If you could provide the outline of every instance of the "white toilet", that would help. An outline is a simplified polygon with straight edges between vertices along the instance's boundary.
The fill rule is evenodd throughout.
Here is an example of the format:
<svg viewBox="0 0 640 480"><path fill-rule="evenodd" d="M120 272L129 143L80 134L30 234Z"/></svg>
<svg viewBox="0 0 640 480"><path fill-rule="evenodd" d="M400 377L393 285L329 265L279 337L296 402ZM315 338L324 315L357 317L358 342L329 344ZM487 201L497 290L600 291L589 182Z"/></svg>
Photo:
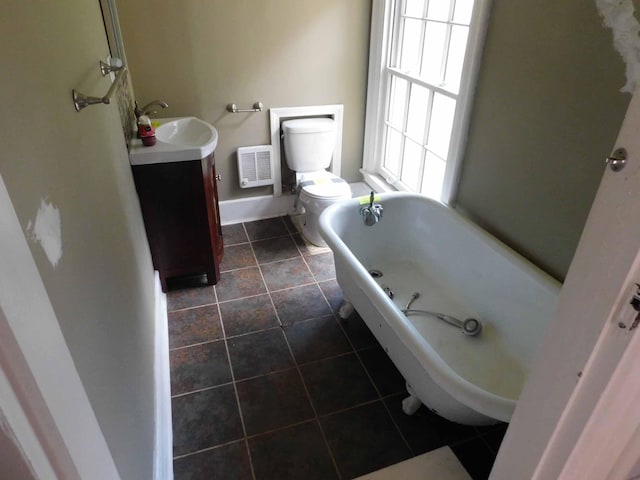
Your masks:
<svg viewBox="0 0 640 480"><path fill-rule="evenodd" d="M351 198L352 194L349 185L346 181L326 170L330 165L336 140L335 121L330 118L306 118L283 121L282 125L284 149L287 164L290 169L296 172L296 204L304 208L303 213L298 217L303 236L312 243L319 246L327 246L319 233L318 224L319 216L325 208L334 203Z"/></svg>

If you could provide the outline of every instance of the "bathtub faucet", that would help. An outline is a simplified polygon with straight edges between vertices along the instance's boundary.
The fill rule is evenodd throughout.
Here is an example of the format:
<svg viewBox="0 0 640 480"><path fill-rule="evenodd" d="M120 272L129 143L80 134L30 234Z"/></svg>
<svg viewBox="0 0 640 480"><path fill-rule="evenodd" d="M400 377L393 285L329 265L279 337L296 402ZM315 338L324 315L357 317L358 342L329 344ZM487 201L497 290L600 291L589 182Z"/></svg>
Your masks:
<svg viewBox="0 0 640 480"><path fill-rule="evenodd" d="M382 217L383 211L382 205L378 204L374 204L374 192L372 191L370 195L369 201L369 205L360 208L360 214L363 218L364 222L366 226L372 226L379 222Z"/></svg>

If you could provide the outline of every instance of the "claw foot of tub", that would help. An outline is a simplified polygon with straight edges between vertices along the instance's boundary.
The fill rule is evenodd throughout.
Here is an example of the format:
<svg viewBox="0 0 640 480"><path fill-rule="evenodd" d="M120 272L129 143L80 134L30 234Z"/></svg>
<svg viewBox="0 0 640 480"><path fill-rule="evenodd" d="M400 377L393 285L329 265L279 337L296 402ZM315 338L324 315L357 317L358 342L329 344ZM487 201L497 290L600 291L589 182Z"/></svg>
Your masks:
<svg viewBox="0 0 640 480"><path fill-rule="evenodd" d="M346 301L340 306L338 313L341 319L347 319L351 316L354 311L354 307L350 302Z"/></svg>
<svg viewBox="0 0 640 480"><path fill-rule="evenodd" d="M410 395L402 401L402 409L404 413L408 415L412 415L416 413L420 407L421 407L422 403L419 398L412 395Z"/></svg>

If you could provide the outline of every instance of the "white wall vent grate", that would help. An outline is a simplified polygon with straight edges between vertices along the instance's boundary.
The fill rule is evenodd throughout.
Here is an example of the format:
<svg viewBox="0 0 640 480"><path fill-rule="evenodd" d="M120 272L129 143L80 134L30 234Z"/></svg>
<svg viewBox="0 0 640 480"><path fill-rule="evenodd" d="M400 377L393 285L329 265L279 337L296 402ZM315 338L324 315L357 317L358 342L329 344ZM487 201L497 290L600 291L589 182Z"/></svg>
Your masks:
<svg viewBox="0 0 640 480"><path fill-rule="evenodd" d="M263 145L259 146L243 147L238 148L237 153L239 177L239 183L241 188L247 188L274 184L274 179L272 147L269 145Z"/></svg>

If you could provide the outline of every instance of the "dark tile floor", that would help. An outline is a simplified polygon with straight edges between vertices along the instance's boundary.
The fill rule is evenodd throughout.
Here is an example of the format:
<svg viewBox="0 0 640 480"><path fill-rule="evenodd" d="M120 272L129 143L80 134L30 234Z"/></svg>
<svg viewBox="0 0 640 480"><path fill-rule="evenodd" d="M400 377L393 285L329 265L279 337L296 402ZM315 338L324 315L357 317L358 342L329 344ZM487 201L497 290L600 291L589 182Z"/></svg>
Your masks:
<svg viewBox="0 0 640 480"><path fill-rule="evenodd" d="M225 251L220 282L214 287L201 285L201 278L175 280L168 295L175 480L196 479L252 480L321 479L350 479L448 444L475 480L487 478L506 427L477 428L449 423L422 407L415 416L406 416L401 409L405 382L356 312L349 320L340 320L336 313L342 299L330 250L306 245L286 217L223 227Z"/></svg>

